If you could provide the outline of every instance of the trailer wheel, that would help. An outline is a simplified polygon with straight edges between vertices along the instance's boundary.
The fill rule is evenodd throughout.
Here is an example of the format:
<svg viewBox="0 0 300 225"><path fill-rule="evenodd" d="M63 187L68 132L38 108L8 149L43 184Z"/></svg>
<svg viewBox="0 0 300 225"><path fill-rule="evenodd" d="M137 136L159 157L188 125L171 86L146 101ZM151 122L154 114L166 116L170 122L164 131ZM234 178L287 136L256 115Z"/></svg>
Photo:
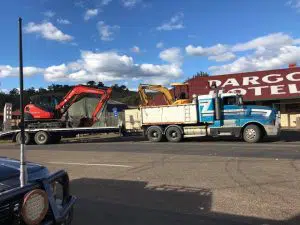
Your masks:
<svg viewBox="0 0 300 225"><path fill-rule="evenodd" d="M260 128L256 125L250 125L246 126L246 127L243 132L243 137L244 141L248 142L249 143L255 143L259 142L262 137L262 132Z"/></svg>
<svg viewBox="0 0 300 225"><path fill-rule="evenodd" d="M40 131L36 133L34 139L36 143L36 144L40 145L44 145L48 143L50 139L50 137L48 133L44 131Z"/></svg>
<svg viewBox="0 0 300 225"><path fill-rule="evenodd" d="M25 132L25 139L24 144L27 145L30 143L31 139L30 134L27 132ZM16 138L16 142L17 144L21 144L21 133L19 133L21 132L17 133Z"/></svg>
<svg viewBox="0 0 300 225"><path fill-rule="evenodd" d="M182 140L183 136L181 131L179 127L173 126L169 127L166 131L166 137L169 142L180 142Z"/></svg>
<svg viewBox="0 0 300 225"><path fill-rule="evenodd" d="M149 141L154 142L159 142L161 141L163 137L163 133L161 128L157 126L152 126L148 128L147 133L147 137Z"/></svg>

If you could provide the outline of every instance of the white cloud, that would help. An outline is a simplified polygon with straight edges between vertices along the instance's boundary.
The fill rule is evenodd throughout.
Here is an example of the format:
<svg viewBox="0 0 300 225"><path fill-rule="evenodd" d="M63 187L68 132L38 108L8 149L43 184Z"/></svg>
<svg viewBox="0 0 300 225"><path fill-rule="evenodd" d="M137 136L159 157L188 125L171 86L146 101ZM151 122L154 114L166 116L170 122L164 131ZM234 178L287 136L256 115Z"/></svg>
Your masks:
<svg viewBox="0 0 300 225"><path fill-rule="evenodd" d="M57 23L67 25L71 24L71 22L70 21L66 19L58 18L57 21Z"/></svg>
<svg viewBox="0 0 300 225"><path fill-rule="evenodd" d="M62 80L66 78L66 74L69 70L67 66L64 64L60 64L62 65L55 66L51 66L45 69L44 76L46 80L56 81L58 80Z"/></svg>
<svg viewBox="0 0 300 225"><path fill-rule="evenodd" d="M284 46L277 49L272 52L271 55L269 51L267 55L259 55L255 54L243 56L231 63L219 66L215 66L208 68L215 74L220 74L235 73L248 71L265 70L279 68L289 65L290 63L294 63L300 60L300 47L288 45L289 46Z"/></svg>
<svg viewBox="0 0 300 225"><path fill-rule="evenodd" d="M235 58L236 58L235 54L234 54L231 52L227 52L219 55L212 55L208 57L209 60L213 60L217 62L222 62L231 60Z"/></svg>
<svg viewBox="0 0 300 225"><path fill-rule="evenodd" d="M98 15L99 11L98 9L90 9L86 10L86 11L84 15L84 20L86 21Z"/></svg>
<svg viewBox="0 0 300 225"><path fill-rule="evenodd" d="M182 74L182 70L178 65L172 64L155 65L153 64L135 64L133 58L126 55L121 55L115 52L103 52L97 53L89 51L82 51L80 59L74 62L49 67L45 69L45 79L49 81L58 81L71 79L78 82L82 82L90 80L101 81L110 81L134 79L138 80L155 81L159 80L165 82L178 77Z"/></svg>
<svg viewBox="0 0 300 225"><path fill-rule="evenodd" d="M116 25L113 25L113 26L105 24L105 22L103 21L99 21L97 25L98 30L101 38L101 40L106 41L110 41L114 40L114 33L120 29L120 27Z"/></svg>
<svg viewBox="0 0 300 225"><path fill-rule="evenodd" d="M142 2L142 0L122 0L122 5L127 8L132 8L136 6L138 4Z"/></svg>
<svg viewBox="0 0 300 225"><path fill-rule="evenodd" d="M9 93L9 90L7 89L0 89L0 92L7 94Z"/></svg>
<svg viewBox="0 0 300 225"><path fill-rule="evenodd" d="M113 1L111 0L102 0L101 4L103 5L107 5L111 3Z"/></svg>
<svg viewBox="0 0 300 225"><path fill-rule="evenodd" d="M24 29L26 33L35 33L40 35L44 38L48 40L52 40L61 42L65 42L73 40L73 37L67 34L65 34L51 23L49 22L44 22L40 24L37 24L33 22L31 22L27 24Z"/></svg>
<svg viewBox="0 0 300 225"><path fill-rule="evenodd" d="M228 49L229 48L225 45L221 44L218 44L210 47L206 47L198 46L196 47L192 45L188 45L185 49L187 54L189 55L196 56L202 56L215 55L219 55L225 53Z"/></svg>
<svg viewBox="0 0 300 225"><path fill-rule="evenodd" d="M296 63L300 61L300 39L294 38L287 34L281 33L273 33L255 38L247 42L235 44L231 46L230 45L218 44L210 47L206 47L189 45L185 48L188 55L199 56L204 56L208 57L208 60L213 60L218 62L233 61L229 63L221 65L212 66L208 69L214 74L221 74L236 73L250 71L265 70L286 67L291 63ZM238 52L239 58L233 53Z"/></svg>
<svg viewBox="0 0 300 225"><path fill-rule="evenodd" d="M164 23L156 28L159 31L169 31L174 30L183 29L184 27L183 21L184 15L183 13L177 13L177 14L173 16L170 20Z"/></svg>
<svg viewBox="0 0 300 225"><path fill-rule="evenodd" d="M136 80L136 81L166 84L175 79L178 79L183 73L180 65L172 63L168 64L153 64L147 63L139 64L135 63L133 58L127 55L117 53L112 51L102 52L82 51L81 56L78 60L58 65L53 65L46 68L28 67L24 67L24 74L27 76L31 76L39 74L43 74L45 79L50 82L67 81L71 80L80 83L92 80L105 82L120 81ZM0 77L14 76L18 76L18 68L6 65L4 66L0 66ZM167 58L172 62L177 60L171 58Z"/></svg>
<svg viewBox="0 0 300 225"><path fill-rule="evenodd" d="M133 46L130 50L135 53L140 53L141 51L139 47L137 46Z"/></svg>
<svg viewBox="0 0 300 225"><path fill-rule="evenodd" d="M82 0L78 1L75 1L74 4L76 7L85 8L85 2Z"/></svg>
<svg viewBox="0 0 300 225"><path fill-rule="evenodd" d="M232 51L238 52L240 51L244 51L256 49L263 47L268 48L279 48L277 47L288 45L293 43L293 40L289 35L281 33L273 33L268 35L256 38L252 40L245 43L241 43L237 44L232 47Z"/></svg>
<svg viewBox="0 0 300 225"><path fill-rule="evenodd" d="M300 9L300 0L290 0L286 2L286 5L292 7L290 8L294 8L297 9L298 13Z"/></svg>
<svg viewBox="0 0 300 225"><path fill-rule="evenodd" d="M182 63L183 57L181 53L181 49L176 47L174 47L162 51L161 53L160 51L159 57L163 60L172 64L174 64L181 65Z"/></svg>
<svg viewBox="0 0 300 225"><path fill-rule="evenodd" d="M164 47L164 43L163 42L159 42L156 44L156 48L163 48Z"/></svg>
<svg viewBox="0 0 300 225"><path fill-rule="evenodd" d="M50 10L43 12L43 15L50 18L54 17L56 13Z"/></svg>
<svg viewBox="0 0 300 225"><path fill-rule="evenodd" d="M14 67L7 65L0 65L0 78L8 77L13 76L19 76L19 69L18 67ZM35 67L24 67L23 70L24 76L31 76L39 74L41 74L45 71L41 68Z"/></svg>

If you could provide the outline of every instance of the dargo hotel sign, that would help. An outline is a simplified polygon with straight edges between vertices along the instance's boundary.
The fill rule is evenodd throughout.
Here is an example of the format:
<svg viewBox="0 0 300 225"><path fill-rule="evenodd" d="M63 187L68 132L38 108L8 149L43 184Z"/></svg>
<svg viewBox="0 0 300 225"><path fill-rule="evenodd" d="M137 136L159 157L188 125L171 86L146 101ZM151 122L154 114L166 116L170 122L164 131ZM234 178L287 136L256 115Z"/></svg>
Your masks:
<svg viewBox="0 0 300 225"><path fill-rule="evenodd" d="M282 70L274 71L266 71L232 75L212 76L208 77L208 83L211 84L215 82L220 89L225 93L230 92L237 92L242 94L246 100L271 99L293 98L298 97L300 98L300 68L298 68L298 71L291 71L291 69ZM272 73L265 73L270 72ZM207 89L206 92L207 95Z"/></svg>

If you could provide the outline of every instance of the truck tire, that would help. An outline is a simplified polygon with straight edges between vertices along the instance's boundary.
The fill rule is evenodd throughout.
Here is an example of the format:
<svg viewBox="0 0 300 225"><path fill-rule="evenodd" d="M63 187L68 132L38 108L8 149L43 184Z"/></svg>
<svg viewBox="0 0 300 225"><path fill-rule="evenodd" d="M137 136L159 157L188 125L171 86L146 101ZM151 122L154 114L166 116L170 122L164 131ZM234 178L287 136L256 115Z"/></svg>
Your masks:
<svg viewBox="0 0 300 225"><path fill-rule="evenodd" d="M36 143L36 144L40 145L44 145L48 143L50 141L50 137L48 133L44 131L40 131L36 133L34 139Z"/></svg>
<svg viewBox="0 0 300 225"><path fill-rule="evenodd" d="M159 142L161 141L163 137L163 133L161 128L157 126L152 126L148 128L147 133L147 137L149 141L154 142Z"/></svg>
<svg viewBox="0 0 300 225"><path fill-rule="evenodd" d="M181 131L179 127L174 126L170 126L172 127L167 128L166 133L166 137L169 142L180 142L182 140L183 136Z"/></svg>
<svg viewBox="0 0 300 225"><path fill-rule="evenodd" d="M25 132L25 143L23 144L27 145L30 144L31 140L31 137L29 133L27 132ZM17 133L16 138L16 142L17 144L21 144L21 133L19 133L21 132Z"/></svg>
<svg viewBox="0 0 300 225"><path fill-rule="evenodd" d="M247 126L246 126L243 132L243 137L244 141L248 142L249 143L256 143L260 141L262 137L262 132L260 128L256 125L249 125Z"/></svg>

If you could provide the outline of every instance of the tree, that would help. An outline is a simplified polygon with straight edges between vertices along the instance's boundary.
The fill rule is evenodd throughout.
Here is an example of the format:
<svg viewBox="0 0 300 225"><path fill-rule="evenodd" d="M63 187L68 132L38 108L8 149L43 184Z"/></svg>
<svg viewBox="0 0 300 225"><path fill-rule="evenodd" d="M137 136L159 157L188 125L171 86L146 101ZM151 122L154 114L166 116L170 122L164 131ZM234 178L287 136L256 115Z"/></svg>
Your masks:
<svg viewBox="0 0 300 225"><path fill-rule="evenodd" d="M199 72L198 72L192 77L205 77L209 76L209 74L205 72L201 71Z"/></svg>
<svg viewBox="0 0 300 225"><path fill-rule="evenodd" d="M73 86L65 85L51 84L53 85L48 86L48 90L51 92L57 93L58 92L63 93L67 93L72 87Z"/></svg>
<svg viewBox="0 0 300 225"><path fill-rule="evenodd" d="M104 87L104 83L102 82L98 82L97 87L100 88Z"/></svg>
<svg viewBox="0 0 300 225"><path fill-rule="evenodd" d="M13 88L9 93L9 95L14 96L20 95L19 94L19 90L17 88Z"/></svg>
<svg viewBox="0 0 300 225"><path fill-rule="evenodd" d="M47 92L47 89L43 88L39 88L38 91L39 94L42 94Z"/></svg>
<svg viewBox="0 0 300 225"><path fill-rule="evenodd" d="M25 89L26 94L30 95L34 95L36 92L35 88L33 87L30 88L26 90Z"/></svg>
<svg viewBox="0 0 300 225"><path fill-rule="evenodd" d="M96 82L94 81L89 81L86 83L88 86L95 87L96 86Z"/></svg>

